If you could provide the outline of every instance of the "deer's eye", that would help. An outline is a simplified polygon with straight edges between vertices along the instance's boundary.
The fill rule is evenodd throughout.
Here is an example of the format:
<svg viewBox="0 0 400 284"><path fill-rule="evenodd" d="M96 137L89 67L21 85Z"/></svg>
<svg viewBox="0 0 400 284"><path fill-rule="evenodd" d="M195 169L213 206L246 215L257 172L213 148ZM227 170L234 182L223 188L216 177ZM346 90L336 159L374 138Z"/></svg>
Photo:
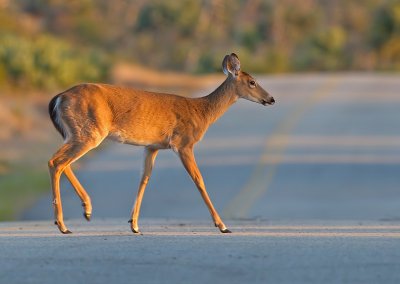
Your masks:
<svg viewBox="0 0 400 284"><path fill-rule="evenodd" d="M255 87L256 86L256 82L253 80L249 82L251 87Z"/></svg>

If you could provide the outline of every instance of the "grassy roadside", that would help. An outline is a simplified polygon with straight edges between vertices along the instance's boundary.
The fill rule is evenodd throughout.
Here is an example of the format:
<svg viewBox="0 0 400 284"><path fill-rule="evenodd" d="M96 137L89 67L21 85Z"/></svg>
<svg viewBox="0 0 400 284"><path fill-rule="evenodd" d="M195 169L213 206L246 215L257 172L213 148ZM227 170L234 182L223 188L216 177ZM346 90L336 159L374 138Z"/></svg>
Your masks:
<svg viewBox="0 0 400 284"><path fill-rule="evenodd" d="M14 171L7 175L1 176L0 183L0 188L2 189L0 203L0 221L13 220L17 219L24 209L33 204L37 197L49 191L49 182L48 173L43 170L34 171L30 168L23 168Z"/></svg>

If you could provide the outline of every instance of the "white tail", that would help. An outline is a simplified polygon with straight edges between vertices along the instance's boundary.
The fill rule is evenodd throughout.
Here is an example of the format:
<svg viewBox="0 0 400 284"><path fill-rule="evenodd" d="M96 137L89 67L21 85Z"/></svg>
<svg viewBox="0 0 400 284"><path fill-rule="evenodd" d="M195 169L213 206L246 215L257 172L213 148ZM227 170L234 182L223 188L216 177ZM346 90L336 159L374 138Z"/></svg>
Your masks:
<svg viewBox="0 0 400 284"><path fill-rule="evenodd" d="M56 224L62 233L70 233L64 223L60 195L59 179L63 171L81 199L85 211L84 216L90 221L92 209L90 198L77 179L70 168L70 164L92 149L96 147L106 138L120 142L135 145L145 146L145 154L144 169L135 204L133 208L130 222L132 231L137 234L139 230L137 224L143 193L150 177L155 158L160 149L171 149L178 154L185 168L193 180L209 210L215 224L224 233L230 232L226 227L215 210L205 189L202 177L197 167L193 153L193 147L203 136L209 126L213 123L234 103L241 97L265 105L272 105L276 101L248 74L241 71L239 58L233 53L224 57L223 64L223 70L229 77L213 92L207 96L199 98L186 98L174 95L140 91L111 85L99 84L82 84L74 87L54 97L49 103L49 112L54 125L64 138L64 144L53 156L48 163L50 173Z"/></svg>

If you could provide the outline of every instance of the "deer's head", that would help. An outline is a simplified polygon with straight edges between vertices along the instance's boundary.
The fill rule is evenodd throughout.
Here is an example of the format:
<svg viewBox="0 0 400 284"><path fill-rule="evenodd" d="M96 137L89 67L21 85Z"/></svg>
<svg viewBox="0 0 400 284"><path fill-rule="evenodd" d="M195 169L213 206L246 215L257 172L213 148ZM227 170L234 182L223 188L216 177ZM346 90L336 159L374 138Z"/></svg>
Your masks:
<svg viewBox="0 0 400 284"><path fill-rule="evenodd" d="M254 78L249 74L245 72L241 71L240 61L238 57L235 53L229 54L231 55L226 55L222 63L223 70L225 74L229 76L234 83L237 95L242 98L265 105L273 105L275 102L274 98L258 84Z"/></svg>

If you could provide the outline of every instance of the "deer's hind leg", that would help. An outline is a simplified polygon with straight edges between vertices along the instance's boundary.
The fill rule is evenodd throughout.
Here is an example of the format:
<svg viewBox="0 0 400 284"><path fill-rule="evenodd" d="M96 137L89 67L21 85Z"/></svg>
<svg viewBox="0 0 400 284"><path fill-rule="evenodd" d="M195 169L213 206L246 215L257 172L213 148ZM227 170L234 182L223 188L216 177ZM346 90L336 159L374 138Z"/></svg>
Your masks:
<svg viewBox="0 0 400 284"><path fill-rule="evenodd" d="M66 142L53 156L48 163L51 182L53 201L53 206L55 218L55 223L58 227L61 232L65 234L71 233L66 227L63 220L63 215L60 194L60 187L59 183L60 177L62 173L71 163L75 161L87 152L92 149L98 145L98 143ZM67 172L70 173L68 170L67 168Z"/></svg>
<svg viewBox="0 0 400 284"><path fill-rule="evenodd" d="M76 192L80 198L82 203L82 205L84 208L84 212L83 214L87 221L90 221L92 212L92 209L91 200L89 196L74 174L72 170L70 165L69 165L64 169L64 173L74 188Z"/></svg>

